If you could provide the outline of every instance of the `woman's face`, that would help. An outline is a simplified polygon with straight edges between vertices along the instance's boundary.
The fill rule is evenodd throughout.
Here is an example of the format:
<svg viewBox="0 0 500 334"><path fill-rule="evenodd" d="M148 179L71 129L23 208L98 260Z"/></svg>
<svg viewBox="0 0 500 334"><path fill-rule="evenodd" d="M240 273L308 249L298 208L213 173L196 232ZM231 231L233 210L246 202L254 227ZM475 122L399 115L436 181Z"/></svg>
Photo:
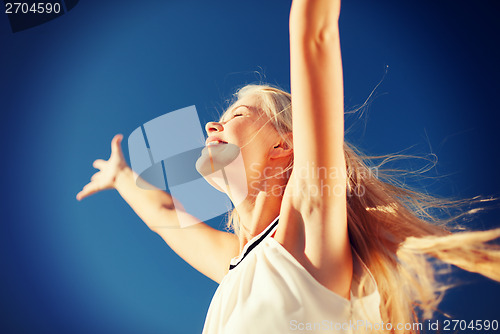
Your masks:
<svg viewBox="0 0 500 334"><path fill-rule="evenodd" d="M244 175L247 186L253 181L261 180L270 164L272 150L279 142L279 135L265 114L259 110L258 98L254 95L248 95L238 101L226 111L219 122L209 122L206 126L208 137L205 147L197 163L197 168L200 173L205 176L209 173L225 167L235 160L241 151L242 164L237 168L244 169ZM212 146L211 142L222 142Z"/></svg>

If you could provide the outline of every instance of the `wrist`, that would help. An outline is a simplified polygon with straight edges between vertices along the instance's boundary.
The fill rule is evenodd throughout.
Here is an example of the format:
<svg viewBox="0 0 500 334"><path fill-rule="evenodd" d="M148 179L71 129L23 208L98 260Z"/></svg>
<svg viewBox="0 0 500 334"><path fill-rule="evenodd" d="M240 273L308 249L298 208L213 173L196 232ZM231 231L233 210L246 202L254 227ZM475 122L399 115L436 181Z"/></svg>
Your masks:
<svg viewBox="0 0 500 334"><path fill-rule="evenodd" d="M133 172L131 168L127 165L124 166L118 169L118 172L117 172L113 182L113 187L118 190L118 189L123 183L128 181L133 180Z"/></svg>

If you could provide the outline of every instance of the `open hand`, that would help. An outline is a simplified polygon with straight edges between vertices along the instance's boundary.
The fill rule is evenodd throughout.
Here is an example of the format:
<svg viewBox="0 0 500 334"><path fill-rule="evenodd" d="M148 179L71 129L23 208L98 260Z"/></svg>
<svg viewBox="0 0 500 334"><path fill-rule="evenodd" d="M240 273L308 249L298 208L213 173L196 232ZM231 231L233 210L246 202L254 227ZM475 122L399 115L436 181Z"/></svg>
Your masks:
<svg viewBox="0 0 500 334"><path fill-rule="evenodd" d="M127 165L121 147L121 142L123 138L123 135L119 134L114 136L111 143L111 153L110 157L107 161L100 159L94 161L93 167L100 170L91 177L91 181L86 185L83 188L76 196L77 200L81 200L86 197L103 190L114 188L115 184L116 178L120 171L127 167Z"/></svg>

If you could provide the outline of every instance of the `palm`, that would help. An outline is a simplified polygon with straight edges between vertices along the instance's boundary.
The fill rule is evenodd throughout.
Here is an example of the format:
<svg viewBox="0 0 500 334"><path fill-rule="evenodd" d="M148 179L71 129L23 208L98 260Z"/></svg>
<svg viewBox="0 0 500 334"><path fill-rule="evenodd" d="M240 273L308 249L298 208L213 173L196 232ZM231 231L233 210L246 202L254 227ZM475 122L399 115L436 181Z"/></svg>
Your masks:
<svg viewBox="0 0 500 334"><path fill-rule="evenodd" d="M122 169L127 165L121 149L121 141L123 137L122 135L116 135L113 139L111 145L111 154L108 160L99 159L93 162L93 167L100 170L91 177L91 181L77 194L77 199L80 200L97 192L104 190L113 188L116 177L121 169Z"/></svg>

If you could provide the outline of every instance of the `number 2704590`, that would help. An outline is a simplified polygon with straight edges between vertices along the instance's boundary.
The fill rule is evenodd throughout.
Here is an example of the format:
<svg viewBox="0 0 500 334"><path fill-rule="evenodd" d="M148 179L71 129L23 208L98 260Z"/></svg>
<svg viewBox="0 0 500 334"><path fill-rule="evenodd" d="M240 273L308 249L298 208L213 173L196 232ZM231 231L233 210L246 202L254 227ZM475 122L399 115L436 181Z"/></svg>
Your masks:
<svg viewBox="0 0 500 334"><path fill-rule="evenodd" d="M29 3L16 2L12 3L8 1L5 5L5 14L26 14L30 13L39 14L47 14L56 13L56 14L61 12L61 3L42 3L44 2L28 4Z"/></svg>

